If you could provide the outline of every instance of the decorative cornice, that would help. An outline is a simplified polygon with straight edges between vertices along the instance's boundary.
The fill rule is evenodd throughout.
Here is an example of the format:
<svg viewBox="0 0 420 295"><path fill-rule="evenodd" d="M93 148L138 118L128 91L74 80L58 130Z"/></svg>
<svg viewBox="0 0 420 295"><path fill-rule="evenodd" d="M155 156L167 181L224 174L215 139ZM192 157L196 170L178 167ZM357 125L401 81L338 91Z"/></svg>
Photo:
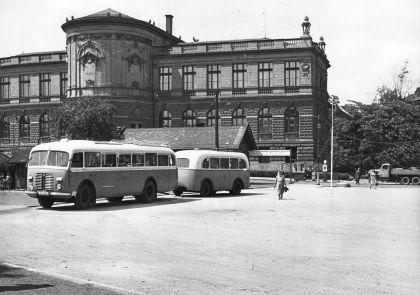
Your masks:
<svg viewBox="0 0 420 295"><path fill-rule="evenodd" d="M71 35L66 38L66 44L72 43L75 42L83 42L89 40L107 40L112 39L126 41L132 41L148 45L152 45L152 40L151 40L147 38L131 34L123 34L119 33L117 34L108 32L104 32L102 33L96 33L92 34L88 33L84 34L77 34Z"/></svg>

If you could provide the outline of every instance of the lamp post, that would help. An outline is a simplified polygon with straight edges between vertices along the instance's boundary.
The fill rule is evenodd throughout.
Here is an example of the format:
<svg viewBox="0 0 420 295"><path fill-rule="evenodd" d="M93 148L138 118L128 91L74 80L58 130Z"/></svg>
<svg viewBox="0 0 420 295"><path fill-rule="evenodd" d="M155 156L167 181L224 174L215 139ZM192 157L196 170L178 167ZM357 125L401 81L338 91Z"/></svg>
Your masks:
<svg viewBox="0 0 420 295"><path fill-rule="evenodd" d="M330 172L331 170L330 181L330 185L331 193L332 195L332 191L333 173L333 139L334 131L333 133L334 123L334 107L339 101L338 97L334 95L330 96L329 100L331 104L331 146L331 164Z"/></svg>
<svg viewBox="0 0 420 295"><path fill-rule="evenodd" d="M215 100L215 147L217 151L219 148L219 130L218 126L219 114L219 96L220 92L219 91L216 93Z"/></svg>
<svg viewBox="0 0 420 295"><path fill-rule="evenodd" d="M320 136L320 124L319 120L320 118L318 114L317 119L318 119L317 126L317 185L320 185L319 172L319 152Z"/></svg>

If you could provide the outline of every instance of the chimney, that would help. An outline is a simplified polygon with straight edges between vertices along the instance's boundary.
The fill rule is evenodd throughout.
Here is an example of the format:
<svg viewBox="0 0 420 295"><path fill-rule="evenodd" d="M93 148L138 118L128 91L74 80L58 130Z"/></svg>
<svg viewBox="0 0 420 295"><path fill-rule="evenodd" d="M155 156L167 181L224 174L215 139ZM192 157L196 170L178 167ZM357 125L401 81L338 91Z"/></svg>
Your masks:
<svg viewBox="0 0 420 295"><path fill-rule="evenodd" d="M166 17L166 31L167 33L172 35L173 20L173 16L171 15L165 15Z"/></svg>

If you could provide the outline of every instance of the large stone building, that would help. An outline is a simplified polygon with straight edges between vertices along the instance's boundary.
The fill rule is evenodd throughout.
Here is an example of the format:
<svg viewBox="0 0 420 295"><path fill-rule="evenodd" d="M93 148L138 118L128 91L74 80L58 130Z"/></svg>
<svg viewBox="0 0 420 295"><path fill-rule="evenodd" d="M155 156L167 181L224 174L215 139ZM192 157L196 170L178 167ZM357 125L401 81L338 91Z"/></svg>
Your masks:
<svg viewBox="0 0 420 295"><path fill-rule="evenodd" d="M313 41L310 32L310 23L307 16L302 24L302 37L287 39L257 39L187 43L172 35L173 16L166 14L166 29L162 30L153 24L108 9L88 16L68 20L61 26L66 35L66 51L23 54L0 59L0 151L11 151L54 139L50 111L59 105L64 97L95 96L107 98L117 106L116 124L132 128L177 127L188 126L214 126L216 121L216 94L218 94L219 123L223 126L249 124L259 149L289 150L298 170L314 163L323 146L328 143L328 115L327 70L330 65L325 53L325 43L321 37L318 43Z"/></svg>

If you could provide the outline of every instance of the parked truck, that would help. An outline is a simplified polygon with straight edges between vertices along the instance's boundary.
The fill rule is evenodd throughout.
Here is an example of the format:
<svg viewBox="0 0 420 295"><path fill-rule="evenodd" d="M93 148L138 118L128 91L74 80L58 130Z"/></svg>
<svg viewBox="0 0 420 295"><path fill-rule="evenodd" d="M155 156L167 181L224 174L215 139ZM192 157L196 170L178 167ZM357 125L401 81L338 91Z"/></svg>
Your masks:
<svg viewBox="0 0 420 295"><path fill-rule="evenodd" d="M398 182L402 184L406 184L407 185L411 183L416 185L420 184L420 167L400 168L392 167L392 165L388 163L384 163L379 170L379 180L385 180Z"/></svg>

